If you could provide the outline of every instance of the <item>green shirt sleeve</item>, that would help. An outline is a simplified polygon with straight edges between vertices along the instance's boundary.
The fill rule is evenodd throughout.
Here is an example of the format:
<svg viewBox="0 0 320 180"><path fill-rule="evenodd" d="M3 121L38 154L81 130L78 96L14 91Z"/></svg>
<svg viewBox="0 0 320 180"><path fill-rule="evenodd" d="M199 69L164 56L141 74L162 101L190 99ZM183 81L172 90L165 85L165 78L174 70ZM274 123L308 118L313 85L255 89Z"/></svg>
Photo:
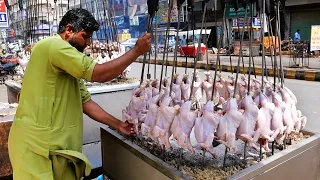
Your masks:
<svg viewBox="0 0 320 180"><path fill-rule="evenodd" d="M93 70L96 64L91 58L80 52L75 48L73 47L67 42L61 39L56 39L58 40L54 40L51 44L49 53L51 62L52 65L66 72L76 78L81 79L79 78L86 79L87 81L91 81Z"/></svg>
<svg viewBox="0 0 320 180"><path fill-rule="evenodd" d="M89 101L90 99L91 101L91 96L86 87L84 84L83 80L81 79L80 78L79 83L80 91L82 100L82 104L83 104Z"/></svg>

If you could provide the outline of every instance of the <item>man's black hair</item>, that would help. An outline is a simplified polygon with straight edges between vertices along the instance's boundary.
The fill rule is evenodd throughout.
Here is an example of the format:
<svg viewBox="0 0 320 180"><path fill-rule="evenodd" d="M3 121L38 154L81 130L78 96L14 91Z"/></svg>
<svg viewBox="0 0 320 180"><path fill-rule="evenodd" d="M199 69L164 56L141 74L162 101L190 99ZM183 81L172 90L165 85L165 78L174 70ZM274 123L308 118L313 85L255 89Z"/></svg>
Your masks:
<svg viewBox="0 0 320 180"><path fill-rule="evenodd" d="M59 34L63 33L65 30L67 25L70 24L73 26L75 33L82 31L89 31L91 32L98 31L100 26L98 22L97 22L92 14L88 11L84 9L78 8L76 9L72 9L67 12L62 18L59 24L58 33Z"/></svg>
<svg viewBox="0 0 320 180"><path fill-rule="evenodd" d="M299 32L301 30L299 29L296 31Z"/></svg>

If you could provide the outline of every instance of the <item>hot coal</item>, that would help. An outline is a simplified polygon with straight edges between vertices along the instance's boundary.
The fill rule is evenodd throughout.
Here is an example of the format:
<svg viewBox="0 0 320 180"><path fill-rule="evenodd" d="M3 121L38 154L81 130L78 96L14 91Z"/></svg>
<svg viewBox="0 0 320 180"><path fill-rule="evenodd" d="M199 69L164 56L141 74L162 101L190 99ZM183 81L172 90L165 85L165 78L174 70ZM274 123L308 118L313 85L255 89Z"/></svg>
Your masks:
<svg viewBox="0 0 320 180"><path fill-rule="evenodd" d="M177 148L174 141L171 142L175 148L169 151L164 151L160 146L155 144L152 140L140 136L135 138L134 138L133 142L144 149L178 170L192 178L198 180L208 180L212 179L217 180L224 179L242 170L259 162L259 152L258 152L251 148L247 148L246 161L243 160L244 148L244 144L241 140L237 140L238 154L227 154L226 162L226 166L223 168L223 163L225 148L226 147L222 145L218 145L215 149L218 158L214 158L206 152L205 158L203 163L203 150L198 150L194 153L184 150L182 150L182 155L180 148ZM310 135L301 132L296 134L293 134L287 137L287 148L297 143L302 140L310 137ZM274 149L274 153L277 153L284 149L282 145L275 143ZM271 152L269 153L264 153L262 158L266 158L272 156ZM270 145L271 148L271 142Z"/></svg>

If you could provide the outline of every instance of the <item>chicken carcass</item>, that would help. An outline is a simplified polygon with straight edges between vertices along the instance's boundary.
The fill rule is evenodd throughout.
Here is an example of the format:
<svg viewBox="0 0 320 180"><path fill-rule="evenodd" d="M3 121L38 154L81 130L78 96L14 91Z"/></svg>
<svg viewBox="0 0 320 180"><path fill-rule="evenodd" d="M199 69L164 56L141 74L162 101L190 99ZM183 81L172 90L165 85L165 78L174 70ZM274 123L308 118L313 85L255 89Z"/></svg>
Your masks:
<svg viewBox="0 0 320 180"><path fill-rule="evenodd" d="M152 136L159 139L161 144L165 146L165 149L167 149L171 148L171 143L170 145L169 139L171 135L170 127L176 115L178 110L179 110L179 106L177 105L173 107L168 106L170 105L172 100L169 94L165 94L163 99L161 100L159 110L157 116L156 123L152 131Z"/></svg>
<svg viewBox="0 0 320 180"><path fill-rule="evenodd" d="M182 101L188 101L189 97L190 97L191 89L191 81L192 83L191 79L190 79L188 74L184 74L181 84Z"/></svg>
<svg viewBox="0 0 320 180"><path fill-rule="evenodd" d="M176 104L180 105L181 101L181 80L178 78L179 74L174 74L172 87L172 94L174 105L178 105Z"/></svg>
<svg viewBox="0 0 320 180"><path fill-rule="evenodd" d="M191 144L190 139L190 134L195 123L195 121L197 117L197 112L195 111L191 111L192 101L187 101L182 104L178 113L175 117L171 126L171 131L175 140L176 140L178 145L182 148L184 149L188 149L190 152L194 152L194 150Z"/></svg>
<svg viewBox="0 0 320 180"><path fill-rule="evenodd" d="M158 112L158 107L159 109L158 103L160 99L160 95L155 95L149 102L148 107L148 111L146 115L146 119L145 119L144 123L141 124L141 132L143 135L147 135L152 139L155 141L156 139L153 137L151 132L156 123L156 120Z"/></svg>
<svg viewBox="0 0 320 180"><path fill-rule="evenodd" d="M220 114L214 113L214 102L212 101L208 101L203 108L201 116L195 120L194 132L196 140L198 144L196 145L204 149L210 153L214 157L216 157L213 147L212 143L214 139L214 134L218 126L220 118Z"/></svg>
<svg viewBox="0 0 320 180"><path fill-rule="evenodd" d="M202 86L201 80L198 74L199 73L196 73L194 83L192 89L193 87L193 91L191 92L193 92L192 96L196 99L197 105L199 108L200 106L200 101L202 98L202 88L201 84Z"/></svg>
<svg viewBox="0 0 320 180"><path fill-rule="evenodd" d="M212 94L213 82L213 78L211 76L209 71L206 71L205 74L206 75L206 79L202 82L202 86L205 92L206 96L206 102L210 101L211 99ZM215 92L217 92L216 90Z"/></svg>
<svg viewBox="0 0 320 180"><path fill-rule="evenodd" d="M244 110L244 114L243 112L244 119L240 124L239 128L237 129L236 136L243 141L248 143L248 146L251 147L255 148L256 150L260 149L255 145L255 143L258 139L260 135L260 129L256 129L257 119L259 111L258 107L254 104L253 100L251 95L247 95L241 100L239 108L243 108Z"/></svg>
<svg viewBox="0 0 320 180"><path fill-rule="evenodd" d="M234 153L238 150L235 143L236 139L236 132L242 121L246 120L245 119L241 112L238 111L238 107L236 98L232 98L223 106L223 110L226 112L224 116L220 119L218 128L217 129L217 135L218 139L217 141L223 144L227 147Z"/></svg>
<svg viewBox="0 0 320 180"><path fill-rule="evenodd" d="M285 137L285 135L284 133L287 128L288 127L284 126L283 119L283 102L281 97L278 93L274 92L272 92L273 104L274 102L275 107L274 112L272 117L271 126L271 130L274 131L278 130L279 132L278 137L275 138L276 141L280 144L282 144Z"/></svg>
<svg viewBox="0 0 320 180"><path fill-rule="evenodd" d="M134 124L137 131L138 131L138 118L143 116L141 113L144 108L145 108L146 104L145 100L146 96L145 94L141 94L144 88L140 88L133 92L131 101L130 101L128 106L124 109L122 111L122 119L125 123L127 121L130 123Z"/></svg>
<svg viewBox="0 0 320 180"><path fill-rule="evenodd" d="M263 93L261 93L256 99L258 98L258 106L261 106L260 110L259 108L258 121L258 128L262 129L261 130L261 134L260 137L266 139L270 142L274 141L275 137L277 137L279 133L279 130L273 131L271 129L271 121L274 111L274 105L268 101L268 100L265 94ZM268 153L270 150L268 146L268 143L267 143L263 145L264 148Z"/></svg>

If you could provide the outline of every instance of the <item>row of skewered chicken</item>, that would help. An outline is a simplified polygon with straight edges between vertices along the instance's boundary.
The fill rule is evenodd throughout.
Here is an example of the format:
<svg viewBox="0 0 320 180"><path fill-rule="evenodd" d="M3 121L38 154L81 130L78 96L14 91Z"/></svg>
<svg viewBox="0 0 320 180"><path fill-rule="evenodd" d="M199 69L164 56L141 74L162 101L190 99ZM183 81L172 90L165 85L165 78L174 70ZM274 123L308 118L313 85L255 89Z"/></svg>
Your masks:
<svg viewBox="0 0 320 180"><path fill-rule="evenodd" d="M259 137L270 142L275 141L281 144L285 137L292 133L298 132L305 126L307 119L296 107L297 99L291 90L264 79L263 85L259 79L252 79L250 83L246 77L242 76L240 81L235 84L235 78L231 75L227 81L222 75L218 75L214 93L214 98L211 98L213 86L213 79L207 71L206 74L206 79L202 82L198 74L195 75L193 87L191 87L191 79L185 74L181 80L176 74L173 78L172 91L170 91L170 78L164 78L161 84L161 92L159 93L160 80L148 80L133 92L131 101L127 107L123 111L123 120L136 124L136 128L140 130L141 134L152 139L156 143L168 150L172 147L169 140L171 136L181 148L194 152L194 149L203 149L215 156L212 143L214 140L223 144L234 154L237 150L235 142L237 138L247 143L249 146L259 150L257 144ZM192 146L190 140L190 135L193 130L197 142L197 146ZM263 147L266 152L270 151L268 143L264 143ZM201 102L204 90L206 98L204 103ZM234 96L234 87L237 86L236 91ZM223 107L217 111L217 106ZM191 88L193 88L191 97L190 99Z"/></svg>

